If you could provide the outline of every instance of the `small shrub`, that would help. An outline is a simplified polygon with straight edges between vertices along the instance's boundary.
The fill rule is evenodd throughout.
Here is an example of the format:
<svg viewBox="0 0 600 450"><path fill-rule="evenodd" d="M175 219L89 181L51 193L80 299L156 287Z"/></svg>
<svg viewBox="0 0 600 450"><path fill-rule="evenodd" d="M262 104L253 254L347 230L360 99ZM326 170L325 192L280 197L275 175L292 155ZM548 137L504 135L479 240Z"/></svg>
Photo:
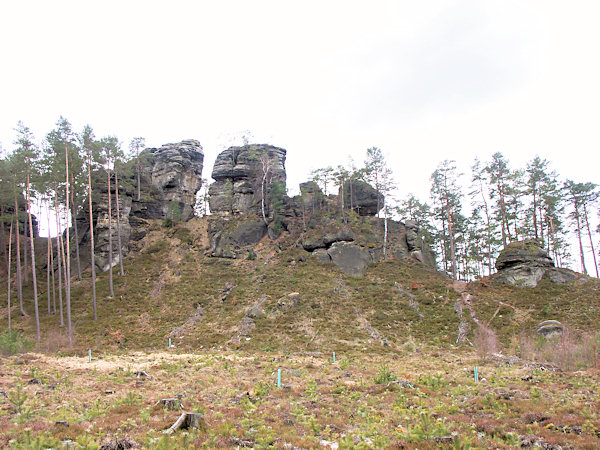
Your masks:
<svg viewBox="0 0 600 450"><path fill-rule="evenodd" d="M33 347L33 343L20 334L17 330L5 330L0 336L0 353L4 355L10 355L27 352L29 350Z"/></svg>
<svg viewBox="0 0 600 450"><path fill-rule="evenodd" d="M397 377L393 374L389 368L386 363L382 363L379 369L377 376L373 379L376 384L384 384L389 383L393 381L396 381Z"/></svg>
<svg viewBox="0 0 600 450"><path fill-rule="evenodd" d="M489 356L498 352L498 341L496 336L493 331L483 326L479 326L475 331L474 336L474 345L477 351L478 356L482 359L484 359Z"/></svg>
<svg viewBox="0 0 600 450"><path fill-rule="evenodd" d="M566 328L562 335L552 337L547 339L541 336L536 335L522 336L520 348L522 358L530 360L553 364L562 370L578 370L588 368L596 368L600 367L600 333L586 333L579 335L574 335Z"/></svg>

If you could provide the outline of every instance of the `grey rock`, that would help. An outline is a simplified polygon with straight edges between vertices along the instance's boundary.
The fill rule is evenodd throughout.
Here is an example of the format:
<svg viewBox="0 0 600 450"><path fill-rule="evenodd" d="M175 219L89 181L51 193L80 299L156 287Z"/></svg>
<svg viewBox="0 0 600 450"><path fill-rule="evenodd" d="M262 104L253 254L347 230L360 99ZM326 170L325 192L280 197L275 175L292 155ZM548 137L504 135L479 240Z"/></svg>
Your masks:
<svg viewBox="0 0 600 450"><path fill-rule="evenodd" d="M162 211L165 216L170 213L169 209L173 209L173 202L180 207L181 220L189 220L193 215L193 208L196 202L196 194L201 187L204 153L199 141L195 140L185 140L178 143L166 144L158 148L148 149L153 158L153 162L151 170L151 184L161 192Z"/></svg>
<svg viewBox="0 0 600 450"><path fill-rule="evenodd" d="M537 324L536 331L538 335L548 338L558 335L560 335L564 332L564 328L562 324L558 321L554 320L547 320Z"/></svg>
<svg viewBox="0 0 600 450"><path fill-rule="evenodd" d="M277 307L280 311L284 312L289 310L301 303L301 297L298 292L294 292L280 298L277 303Z"/></svg>
<svg viewBox="0 0 600 450"><path fill-rule="evenodd" d="M532 288L536 287L541 280L548 269L553 267L554 263L543 248L534 240L525 240L511 243L502 250L496 261L496 267L499 272L493 276L495 280L511 285Z"/></svg>
<svg viewBox="0 0 600 450"><path fill-rule="evenodd" d="M383 195L379 193L371 186L365 182L357 180L353 180L344 186L344 203L356 211L362 216L375 216L383 206Z"/></svg>
<svg viewBox="0 0 600 450"><path fill-rule="evenodd" d="M225 150L218 155L213 168L212 177L215 181L209 188L209 204L212 213L223 216L254 214L262 214L263 177L265 173L264 167L268 166L267 181L264 187L265 191L265 213L266 217L272 217L273 209L271 194L273 183L277 181L285 186L286 179L285 168L286 151L284 149L264 144L259 145L254 144L241 147L231 147Z"/></svg>
<svg viewBox="0 0 600 450"><path fill-rule="evenodd" d="M355 237L353 231L346 229L342 230L339 230L326 233L323 237L323 241L326 246L328 246L336 242L349 241L347 242L354 241Z"/></svg>
<svg viewBox="0 0 600 450"><path fill-rule="evenodd" d="M534 240L524 240L510 243L502 250L496 261L496 267L498 271L523 264L530 266L543 267L553 267L554 263L545 250Z"/></svg>
<svg viewBox="0 0 600 450"><path fill-rule="evenodd" d="M250 218L244 221L235 221L233 222L216 217L209 222L208 232L211 245L212 256L227 258L235 258L235 251L249 245L256 245L267 233L267 227L262 219L256 218Z"/></svg>
<svg viewBox="0 0 600 450"><path fill-rule="evenodd" d="M363 249L354 243L344 242L336 242L327 251L333 262L343 273L353 276L363 276L371 259L369 252Z"/></svg>
<svg viewBox="0 0 600 450"><path fill-rule="evenodd" d="M520 265L503 270L494 275L494 279L503 283L515 286L533 288L535 288L542 279L545 273L545 269L542 267L532 267L524 265Z"/></svg>
<svg viewBox="0 0 600 450"><path fill-rule="evenodd" d="M325 248L321 248L314 250L311 255L311 256L315 258L319 261L322 262L331 262L331 258Z"/></svg>
<svg viewBox="0 0 600 450"><path fill-rule="evenodd" d="M322 191L318 185L315 181L307 181L299 185L301 195L300 196L301 205L304 210L313 211L322 207L325 201L325 197Z"/></svg>
<svg viewBox="0 0 600 450"><path fill-rule="evenodd" d="M416 250L420 252L421 246L421 242L418 235L419 228L416 222L408 219L405 223L406 231L406 240L409 252L412 252Z"/></svg>
<svg viewBox="0 0 600 450"><path fill-rule="evenodd" d="M314 251L317 249L322 249L326 248L324 241L322 236L313 236L309 237L304 237L301 242L303 248L308 251Z"/></svg>
<svg viewBox="0 0 600 450"><path fill-rule="evenodd" d="M552 268L547 271L547 273L551 282L559 284L567 283L576 280L576 273L571 270L563 268Z"/></svg>

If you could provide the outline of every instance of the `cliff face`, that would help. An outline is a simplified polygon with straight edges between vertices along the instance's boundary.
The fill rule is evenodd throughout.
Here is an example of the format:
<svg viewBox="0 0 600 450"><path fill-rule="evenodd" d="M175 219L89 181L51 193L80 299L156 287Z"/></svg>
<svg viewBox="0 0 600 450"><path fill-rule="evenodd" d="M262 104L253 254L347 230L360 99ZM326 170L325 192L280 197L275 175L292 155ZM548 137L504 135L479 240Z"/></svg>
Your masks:
<svg viewBox="0 0 600 450"><path fill-rule="evenodd" d="M358 276L362 275L370 263L383 258L383 240L384 220L375 217L383 205L383 197L369 184L356 180L347 184L339 195L324 195L316 182L310 181L300 185L301 195L292 198L285 196L285 150L268 145L249 145L242 147L232 147L219 154L214 165L212 176L216 181L209 188L209 204L213 215L209 220L208 232L212 256L229 258L246 257L251 248L268 235L271 240L277 240L280 249L298 246L323 262L331 262L346 273ZM435 268L435 258L430 249L422 243L416 223L405 223L388 220L388 237L385 257L418 261L428 267ZM344 195L344 212L341 211L341 199Z"/></svg>
<svg viewBox="0 0 600 450"><path fill-rule="evenodd" d="M256 145L252 144L241 147L231 147L218 155L213 168L212 177L215 181L210 187L209 192L210 197L209 204L211 213L220 216L229 216L255 214L262 215L263 203L263 197L266 217L272 216L272 188L276 183L285 192L286 173L285 168L286 150L266 144Z"/></svg>
<svg viewBox="0 0 600 450"><path fill-rule="evenodd" d="M201 187L204 154L201 144L195 140L185 140L178 143L166 144L158 148L148 148L140 154L140 200L137 200L136 177L135 167L130 167L126 174L119 174L119 217L123 256L128 253L131 243L144 237L145 233L144 228L147 219L168 219L185 221L193 217L196 194ZM117 222L115 182L114 174L111 183L112 209L111 224L108 218L108 192L106 179L99 179L94 195L93 208L95 232L96 267L103 272L118 263ZM79 215L77 222L80 232L80 246L83 256L89 258L89 215L86 203L84 210ZM112 229L113 259L109 261L109 224Z"/></svg>

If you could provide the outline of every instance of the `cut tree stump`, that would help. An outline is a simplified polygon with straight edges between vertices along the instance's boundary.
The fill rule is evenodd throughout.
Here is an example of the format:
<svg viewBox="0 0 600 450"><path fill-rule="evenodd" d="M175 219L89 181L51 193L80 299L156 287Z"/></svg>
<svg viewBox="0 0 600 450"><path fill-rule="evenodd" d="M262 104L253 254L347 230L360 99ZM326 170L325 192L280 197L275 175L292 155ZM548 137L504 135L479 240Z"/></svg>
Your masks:
<svg viewBox="0 0 600 450"><path fill-rule="evenodd" d="M206 431L206 425L203 414L197 413L182 413L176 422L168 429L163 433L170 434L180 429L198 429L202 431Z"/></svg>
<svg viewBox="0 0 600 450"><path fill-rule="evenodd" d="M178 398L163 398L165 399L160 399L156 404L155 406L160 405L169 410L178 410L183 408L181 400Z"/></svg>

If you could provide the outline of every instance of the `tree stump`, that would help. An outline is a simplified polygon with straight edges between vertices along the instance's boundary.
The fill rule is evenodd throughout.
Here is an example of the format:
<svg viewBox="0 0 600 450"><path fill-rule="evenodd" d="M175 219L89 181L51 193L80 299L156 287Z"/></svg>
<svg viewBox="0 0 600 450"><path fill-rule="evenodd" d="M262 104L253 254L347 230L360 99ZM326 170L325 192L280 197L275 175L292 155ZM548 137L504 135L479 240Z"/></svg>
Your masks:
<svg viewBox="0 0 600 450"><path fill-rule="evenodd" d="M178 398L163 398L165 399L161 399L156 403L155 407L157 405L161 405L165 408L169 410L177 410L182 409L182 404L180 399Z"/></svg>
<svg viewBox="0 0 600 450"><path fill-rule="evenodd" d="M206 425L203 414L197 413L182 413L175 423L168 429L163 433L170 434L180 429L198 429L202 431L206 431Z"/></svg>

